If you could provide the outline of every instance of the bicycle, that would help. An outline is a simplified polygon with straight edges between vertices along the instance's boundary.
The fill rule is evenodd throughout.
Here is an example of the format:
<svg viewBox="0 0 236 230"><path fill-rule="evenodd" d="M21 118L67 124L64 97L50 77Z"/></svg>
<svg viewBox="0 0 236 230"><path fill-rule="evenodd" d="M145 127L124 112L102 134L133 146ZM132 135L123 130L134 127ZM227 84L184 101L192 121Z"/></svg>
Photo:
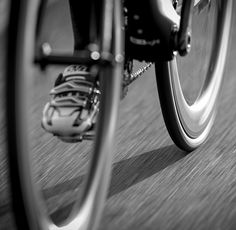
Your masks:
<svg viewBox="0 0 236 230"><path fill-rule="evenodd" d="M37 42L46 1L34 0L11 1L7 53L6 94L8 147L13 208L15 215L17 226L21 229L95 229L98 225L109 184L112 158L112 143L114 136L118 107L122 85L127 86L154 63L155 65L157 85L162 111L166 126L171 137L177 146L187 151L195 149L206 140L213 124L216 112L218 94L222 80L229 39L233 0L221 1L198 0L192 1L183 0L181 7L181 13L177 13L178 6L177 1L173 1L173 5L164 0L148 2L154 5L156 21L150 24L155 27L160 40L145 41L134 37L132 29L136 27L135 10L141 10L140 6L146 3L140 1L136 5L131 1L123 1L101 0L102 12L101 17L92 19L92 27L99 21L101 25L101 30L91 42L90 49L82 51L74 56L53 54L47 46L43 46ZM85 133L80 139L95 139L89 174L82 198L82 204L76 203L71 216L61 226L56 226L47 216L41 203L41 198L33 180L29 147L29 136L27 125L29 114L26 108L29 97L27 91L30 78L30 71L34 68L46 69L48 65L72 64L84 63L94 66L99 78L101 90L101 102L95 137ZM203 9L210 9L213 4L216 12L211 17L211 22L215 23L213 27L210 55L204 82L193 102L190 103L184 94L178 68L177 54L185 55L188 60L191 40L191 27L194 23L195 18L193 16L195 10L200 14ZM132 73L132 59L144 60L149 63L136 73ZM125 69L126 73L125 78L123 74ZM131 16L135 17L133 22Z"/></svg>

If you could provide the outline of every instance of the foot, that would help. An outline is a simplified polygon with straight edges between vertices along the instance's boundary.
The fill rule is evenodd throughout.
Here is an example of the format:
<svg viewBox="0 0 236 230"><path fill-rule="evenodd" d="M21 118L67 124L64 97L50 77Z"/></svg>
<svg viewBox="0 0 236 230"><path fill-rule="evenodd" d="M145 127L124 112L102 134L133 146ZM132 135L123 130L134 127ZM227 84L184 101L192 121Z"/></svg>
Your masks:
<svg viewBox="0 0 236 230"><path fill-rule="evenodd" d="M99 98L100 92L98 89L98 83L95 77L91 75L87 67L85 66L73 65L66 68L64 72L58 76L54 87L50 93L51 97L50 101L45 106L43 111L42 126L46 131L58 137L62 140L68 142L75 142L80 141L83 135L87 132L91 131L95 124L99 109Z"/></svg>

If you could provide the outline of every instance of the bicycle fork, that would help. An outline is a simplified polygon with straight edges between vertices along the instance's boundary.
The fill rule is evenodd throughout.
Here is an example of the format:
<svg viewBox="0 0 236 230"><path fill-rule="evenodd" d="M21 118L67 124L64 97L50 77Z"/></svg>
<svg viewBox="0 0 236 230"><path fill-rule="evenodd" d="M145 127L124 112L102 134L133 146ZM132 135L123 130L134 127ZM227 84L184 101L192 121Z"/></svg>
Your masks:
<svg viewBox="0 0 236 230"><path fill-rule="evenodd" d="M128 44L126 50L129 56L130 56L141 61L149 61L153 62L158 61L171 61L177 51L182 56L187 54L190 50L191 36L191 21L194 3L194 0L183 0L180 16L174 7L178 5L176 1L172 2L171 0L152 0L135 2L131 0L126 0L125 5L127 8L127 13L128 21L126 41Z"/></svg>

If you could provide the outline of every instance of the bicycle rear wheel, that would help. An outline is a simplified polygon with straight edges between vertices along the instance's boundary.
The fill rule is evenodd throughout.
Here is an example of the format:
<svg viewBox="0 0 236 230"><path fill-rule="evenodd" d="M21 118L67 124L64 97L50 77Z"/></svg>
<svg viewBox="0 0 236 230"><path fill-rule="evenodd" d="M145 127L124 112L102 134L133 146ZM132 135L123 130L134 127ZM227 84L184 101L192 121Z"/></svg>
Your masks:
<svg viewBox="0 0 236 230"><path fill-rule="evenodd" d="M112 60L107 59L94 65L97 70L100 82L101 98L99 115L95 132L95 140L86 187L85 187L81 204L75 203L70 217L63 222L60 226L55 225L45 211L45 207L41 197L40 191L35 184L32 168L32 157L29 149L30 143L30 134L28 129L30 117L27 107L32 85L32 70L39 67L35 65L36 37L38 18L43 15L39 13L42 5L40 0L21 0L11 2L7 52L6 93L8 149L10 176L13 210L18 229L49 229L61 229L65 230L78 229L95 229L99 222L109 183L112 159L113 141L121 89L121 79L123 68L123 61L122 56L123 52L122 13L121 6L119 1L103 1L103 7L104 13L101 19L101 32L98 36L98 44L100 47L101 54L111 54Z"/></svg>
<svg viewBox="0 0 236 230"><path fill-rule="evenodd" d="M224 68L227 56L227 49L229 41L233 4L232 0L223 1L219 0L206 1L195 1L192 25L192 44L190 53L184 59L177 56L170 62L156 63L156 78L161 106L166 126L172 139L178 147L186 151L190 151L196 148L206 140L215 118L218 98L224 72Z"/></svg>

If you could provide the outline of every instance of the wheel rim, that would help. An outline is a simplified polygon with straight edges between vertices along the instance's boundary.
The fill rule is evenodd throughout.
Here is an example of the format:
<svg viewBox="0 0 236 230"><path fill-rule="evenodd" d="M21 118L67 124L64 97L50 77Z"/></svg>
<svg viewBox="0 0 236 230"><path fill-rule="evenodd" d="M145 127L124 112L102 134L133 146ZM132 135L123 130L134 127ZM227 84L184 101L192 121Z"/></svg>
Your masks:
<svg viewBox="0 0 236 230"><path fill-rule="evenodd" d="M8 129L9 141L8 146L9 152L14 158L10 158L10 164L14 164L13 160L18 163L10 168L12 169L11 175L13 178L16 173L19 174L19 182L20 190L22 194L21 198L25 207L26 220L18 223L23 224L18 228L31 229L61 229L65 230L72 229L93 229L97 226L101 213L103 204L105 200L107 188L109 184L113 147L112 142L114 135L117 112L120 95L121 78L123 67L123 62L116 62L113 66L101 68L101 72L103 76L101 79L101 86L102 96L97 128L100 135L97 135L94 147L94 152L87 184L84 193L84 198L81 206L76 203L71 216L62 225L57 226L49 219L41 202L42 199L35 186L33 181L29 150L28 146L29 134L27 127L27 120L29 116L27 109L28 99L26 93L31 81L30 77L32 69L32 63L34 59L34 38L37 10L39 5L39 1L28 1L31 3L22 2L20 28L18 32L17 48L14 63L14 71L8 65L8 75L14 74L14 78L8 81L8 85L14 84L13 90L16 90L15 97L9 97L7 102L8 110L8 115L17 123L12 126L10 117L8 123ZM122 54L123 50L123 39L121 31L121 8L117 1L114 6L115 12L113 10L115 23L118 29L114 31L115 40L114 41L114 55ZM12 191L13 195L13 199L20 196L16 195L17 191ZM12 88L8 87L7 95L11 95ZM110 1L112 9L114 3ZM12 149L12 145L17 147ZM30 21L27 19L35 19ZM14 184L11 188L15 188ZM14 201L18 204L18 201ZM28 7L27 9L24 4Z"/></svg>
<svg viewBox="0 0 236 230"><path fill-rule="evenodd" d="M170 80L172 87L172 94L174 98L174 102L176 107L176 112L180 122L179 126L186 135L186 138L190 140L196 145L202 142L207 136L212 125L215 115L215 110L218 93L221 85L227 51L228 40L230 31L231 22L232 0L223 2L221 8L219 6L218 10L218 20L216 28L216 34L220 35L214 38L216 38L213 43L213 51L211 55L210 63L210 67L207 72L206 79L203 86L201 91L195 102L191 105L187 102L183 92L179 78L178 72L178 68L176 58L168 64Z"/></svg>

